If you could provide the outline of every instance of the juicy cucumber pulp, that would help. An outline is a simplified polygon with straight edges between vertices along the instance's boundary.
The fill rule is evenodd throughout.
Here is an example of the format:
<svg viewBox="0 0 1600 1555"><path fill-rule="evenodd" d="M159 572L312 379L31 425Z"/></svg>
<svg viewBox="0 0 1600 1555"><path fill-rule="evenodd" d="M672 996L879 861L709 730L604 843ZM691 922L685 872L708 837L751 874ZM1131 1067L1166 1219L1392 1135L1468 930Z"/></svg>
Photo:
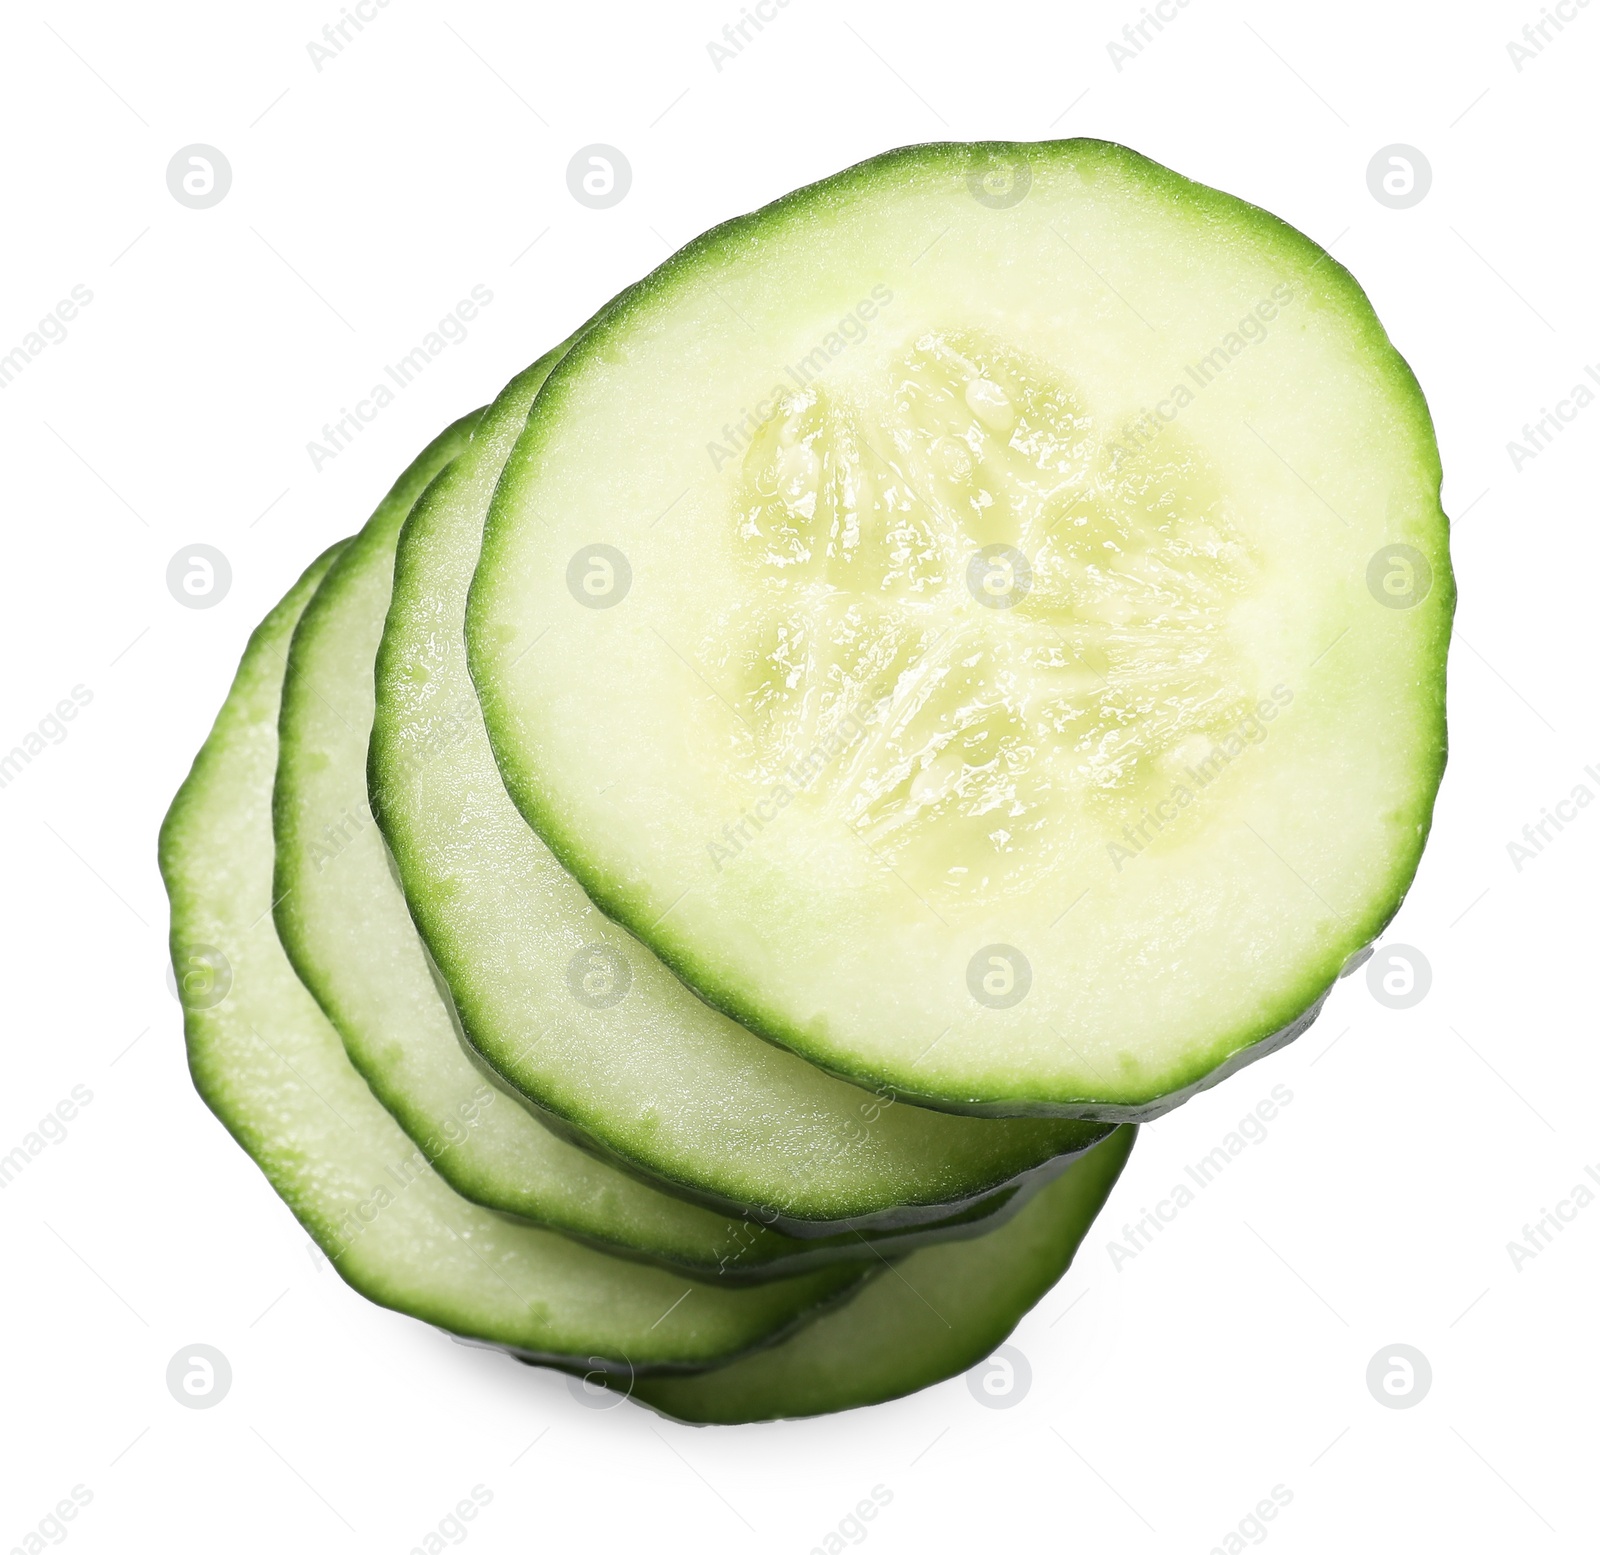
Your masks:
<svg viewBox="0 0 1600 1555"><path fill-rule="evenodd" d="M534 382L524 374L485 412L468 451L408 517L398 542L390 607L377 660L369 772L372 802L417 928L452 997L464 1036L483 1064L591 1147L669 1190L736 1212L755 1207L738 1232L751 1237L760 1223L797 1236L921 1226L983 1214L983 1200L1030 1176L1030 1186L1105 1135L1106 1127L1067 1120L969 1120L898 1104L841 1082L754 1036L693 996L644 947L604 919L519 814L501 781L476 702L462 634L466 597L496 479L526 421Z"/></svg>
<svg viewBox="0 0 1600 1555"><path fill-rule="evenodd" d="M352 1063L440 1175L464 1197L581 1238L616 1253L659 1261L705 1277L768 1279L839 1258L873 1261L927 1239L977 1235L1023 1202L1020 1189L1006 1190L952 1221L906 1232L795 1239L755 1220L740 1220L654 1189L557 1135L490 1083L463 1052L447 997L438 986L366 803L366 760L374 710L373 663L389 606L396 539L413 502L452 501L462 485L482 479L483 449L470 447L465 423L446 442L453 457L418 499L412 483L395 488L331 566L295 627L285 670L274 800L276 924L288 958L341 1036ZM483 419L486 438L508 438L558 353L552 353L515 380Z"/></svg>
<svg viewBox="0 0 1600 1555"><path fill-rule="evenodd" d="M340 1038L288 964L273 926L273 839L271 803L284 658L295 622L334 557L330 550L312 566L252 637L223 708L162 826L159 861L172 904L173 965L187 969L194 957L230 971L220 999L193 998L185 1009L185 1029L191 1073L202 1096L349 1283L372 1300L467 1337L572 1366L636 1372L711 1365L773 1338L861 1283L860 1265L837 1264L787 1280L741 1288L714 1286L605 1254L469 1203L453 1192L374 1097L345 1054Z"/></svg>
<svg viewBox="0 0 1600 1555"><path fill-rule="evenodd" d="M1352 277L1314 243L1268 214L1105 142L916 147L875 159L704 235L611 305L544 385L494 501L466 616L471 666L500 770L515 803L601 908L652 948L708 1003L837 1075L950 1110L1148 1118L1304 1027L1338 974L1388 922L1415 872L1445 759L1444 672L1453 599L1437 450L1422 394Z"/></svg>
<svg viewBox="0 0 1600 1555"><path fill-rule="evenodd" d="M894 1273L783 1341L721 1367L690 1376L641 1378L629 1391L636 1401L688 1424L733 1424L822 1414L884 1402L959 1374L993 1352L1022 1318L1062 1276L1107 1199L1132 1149L1135 1129L1126 1126L1079 1159L1007 1225L971 1243L916 1252L896 1266Z"/></svg>

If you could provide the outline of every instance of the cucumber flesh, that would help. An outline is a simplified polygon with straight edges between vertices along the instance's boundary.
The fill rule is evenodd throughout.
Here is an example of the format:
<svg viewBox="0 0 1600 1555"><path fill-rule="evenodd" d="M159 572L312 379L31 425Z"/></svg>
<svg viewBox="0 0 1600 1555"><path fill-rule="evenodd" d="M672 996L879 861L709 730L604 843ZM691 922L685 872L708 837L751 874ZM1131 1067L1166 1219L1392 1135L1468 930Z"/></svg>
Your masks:
<svg viewBox="0 0 1600 1555"><path fill-rule="evenodd" d="M351 1062L443 1179L464 1197L582 1239L613 1253L660 1262L706 1278L767 1279L840 1258L869 1261L932 1238L975 1235L1022 1204L1021 1189L1008 1188L951 1221L903 1232L802 1239L661 1192L556 1134L486 1079L463 1052L447 997L438 986L366 803L366 758L373 717L373 665L391 593L395 546L413 494L408 486L391 493L329 569L293 631L284 680L273 809L276 852L274 920L289 960L342 1038ZM560 353L551 353L508 386L489 425L511 425ZM457 458L439 473L418 501L449 501L460 483L474 479L475 460ZM459 455L469 447L465 431L456 440Z"/></svg>
<svg viewBox="0 0 1600 1555"><path fill-rule="evenodd" d="M162 826L159 861L171 901L174 966L189 968L195 955L221 954L232 975L223 999L191 998L184 1023L191 1071L199 1092L347 1281L372 1300L466 1337L565 1364L636 1373L713 1364L773 1338L861 1283L860 1266L837 1264L787 1280L734 1289L710 1285L603 1253L466 1202L437 1175L352 1067L340 1039L284 956L272 920L273 845L271 799L283 663L295 621L334 557L331 550L314 564L252 637L226 702Z"/></svg>
<svg viewBox="0 0 1600 1555"><path fill-rule="evenodd" d="M1445 759L1444 669L1454 599L1434 431L1421 392L1354 280L1317 245L1268 214L1102 141L916 147L875 159L704 235L611 305L543 386L490 515L467 615L470 662L497 760L514 801L595 902L729 1017L843 1078L934 1107L1018 1115L1148 1118L1302 1029L1337 976L1389 921L1415 873ZM985 179L999 167L1014 176L1003 200Z"/></svg>
<svg viewBox="0 0 1600 1555"><path fill-rule="evenodd" d="M1106 1126L1063 1120L998 1121L960 1118L896 1104L841 1082L747 1032L686 990L661 963L602 916L525 822L507 795L486 736L467 665L461 623L484 522L503 465L526 422L529 386L522 381L491 407L452 474L407 518L397 547L392 598L376 665L376 704L369 763L370 796L416 926L451 994L464 1036L489 1069L608 1158L677 1192L800 1236L907 1227L943 1221L1031 1174L1049 1174L1108 1132Z"/></svg>
<svg viewBox="0 0 1600 1555"><path fill-rule="evenodd" d="M1126 1126L1082 1157L1005 1226L969 1243L925 1249L909 1256L887 1277L780 1343L695 1376L641 1378L631 1387L632 1398L686 1424L734 1424L822 1414L888 1401L958 1374L990 1354L1063 1274L1105 1202L1133 1146L1135 1129ZM625 1389L620 1378L606 1384Z"/></svg>

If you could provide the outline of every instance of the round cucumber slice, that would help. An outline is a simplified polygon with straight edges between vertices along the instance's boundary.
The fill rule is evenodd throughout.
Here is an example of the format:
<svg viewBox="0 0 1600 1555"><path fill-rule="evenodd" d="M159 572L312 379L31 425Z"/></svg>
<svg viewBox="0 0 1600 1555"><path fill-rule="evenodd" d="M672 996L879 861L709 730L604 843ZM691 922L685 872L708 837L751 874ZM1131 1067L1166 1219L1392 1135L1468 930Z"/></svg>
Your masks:
<svg viewBox="0 0 1600 1555"><path fill-rule="evenodd" d="M1421 392L1352 277L1315 244L1268 214L1108 143L916 147L877 158L704 235L617 301L579 340L542 389L490 515L466 621L471 665L498 763L514 801L592 898L729 1017L842 1077L953 1111L1146 1119L1302 1029L1337 976L1391 918L1417 867L1445 757L1444 675L1453 599L1436 443Z"/></svg>
<svg viewBox="0 0 1600 1555"><path fill-rule="evenodd" d="M274 921L291 963L340 1034L352 1063L444 1180L466 1198L584 1239L615 1253L658 1261L707 1278L768 1279L839 1258L872 1261L930 1239L977 1235L1022 1204L1020 1189L1003 1190L954 1220L894 1233L801 1239L663 1193L557 1135L485 1078L463 1050L450 1006L421 944L367 804L366 761L374 710L373 663L389 605L396 543L414 492L406 485L391 493L333 563L294 629L285 671L273 809L276 852ZM508 435L560 351L548 355L509 385L486 420L488 435ZM442 470L418 501L451 501L461 482L473 482L479 460L457 459ZM451 442L454 454L468 447L466 425Z"/></svg>
<svg viewBox="0 0 1600 1555"><path fill-rule="evenodd" d="M609 1257L556 1233L527 1226L463 1200L438 1176L353 1069L337 1034L291 969L273 928L271 799L283 663L295 621L334 557L329 551L312 566L252 637L227 700L162 826L159 860L171 901L173 965L184 970L186 1037L191 1073L202 1096L351 1285L372 1300L462 1335L553 1362L624 1372L704 1366L772 1339L862 1281L861 1265L837 1264L784 1281L733 1289L691 1281L641 1263Z"/></svg>
<svg viewBox="0 0 1600 1555"><path fill-rule="evenodd" d="M973 1242L913 1253L884 1278L789 1338L721 1367L691 1376L641 1378L631 1388L632 1398L686 1424L731 1424L818 1415L891 1400L961 1373L991 1354L1064 1273L1111 1192L1134 1144L1134 1129L1126 1126L1082 1157L1005 1226ZM626 1381L598 1379L620 1391Z"/></svg>
<svg viewBox="0 0 1600 1555"><path fill-rule="evenodd" d="M1002 1121L958 1118L898 1104L841 1082L754 1036L696 998L647 950L604 918L522 818L505 791L487 739L467 665L462 622L486 513L504 462L525 425L531 385L521 379L486 412L469 448L403 525L394 566L393 594L375 669L376 699L369 763L371 800L417 928L452 997L462 1032L485 1066L589 1146L663 1187L799 1236L923 1226L985 1212L981 1201L1021 1180L1048 1177L1107 1132L1107 1127L1066 1120Z"/></svg>

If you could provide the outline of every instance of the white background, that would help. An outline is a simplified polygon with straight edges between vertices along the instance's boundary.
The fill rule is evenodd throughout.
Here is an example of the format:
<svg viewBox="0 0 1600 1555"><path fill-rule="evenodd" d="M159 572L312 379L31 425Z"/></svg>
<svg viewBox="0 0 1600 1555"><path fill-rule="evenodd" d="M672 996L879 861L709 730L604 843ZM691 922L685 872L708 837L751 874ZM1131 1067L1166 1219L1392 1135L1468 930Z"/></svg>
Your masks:
<svg viewBox="0 0 1600 1555"><path fill-rule="evenodd" d="M1266 1541L1277 1550L1592 1548L1600 1204L1517 1272L1506 1245L1599 1161L1591 903L1600 807L1518 873L1505 846L1596 763L1594 409L1518 474L1505 445L1600 359L1593 281L1597 4L1518 72L1506 53L1536 4L1191 4L1119 73L1105 47L1139 5L844 4L795 0L720 73L706 51L737 3L563 8L395 0L318 73L306 51L338 4L8 6L2 20L0 353L78 283L94 301L0 396L6 610L0 748L18 741L79 684L93 702L0 796L7 965L0 1154L79 1083L94 1101L0 1196L0 1549L10 1549L77 1483L94 1493L66 1541L82 1551L408 1551L476 1484L494 1496L466 1540L472 1549L811 1550L878 1484L894 1496L866 1536L872 1550L1211 1550L1278 1484L1293 1494ZM1415 1009L1388 1011L1351 977L1307 1037L1150 1128L1078 1263L1017 1331L1034 1383L1014 1408L981 1409L960 1379L886 1407L808 1423L692 1432L635 1409L584 1410L562 1382L368 1305L307 1257L305 1236L191 1091L165 972L166 907L155 868L155 828L219 704L248 631L317 550L355 527L420 445L700 229L885 148L923 139L1109 137L1282 214L1350 265L1425 387L1440 430L1461 600L1450 685L1452 754L1428 856L1390 937L1423 950L1435 980ZM319 474L305 446L478 282L495 295L469 334ZM1267 1135L1120 1273L1105 1244L1279 1082L1294 1095ZM233 1390L214 1410L180 1409L163 1382L169 1356L202 1341L231 1358ZM170 556L201 540L231 559L232 591L214 610L181 609L163 581ZM623 149L635 182L614 210L585 210L566 191L567 160L591 141ZM186 210L166 190L167 160L191 141L223 149L235 182L214 209ZM1422 204L1394 212L1368 193L1367 162L1392 141L1422 148L1435 178ZM1414 1409L1380 1408L1364 1382L1369 1358L1400 1341L1429 1357L1433 1388Z"/></svg>

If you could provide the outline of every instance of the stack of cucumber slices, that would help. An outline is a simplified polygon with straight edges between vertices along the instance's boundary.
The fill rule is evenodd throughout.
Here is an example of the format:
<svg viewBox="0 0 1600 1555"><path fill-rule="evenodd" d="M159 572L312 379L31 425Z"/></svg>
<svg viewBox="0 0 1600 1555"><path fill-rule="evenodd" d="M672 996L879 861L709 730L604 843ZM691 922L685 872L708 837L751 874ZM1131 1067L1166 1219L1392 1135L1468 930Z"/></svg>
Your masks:
<svg viewBox="0 0 1600 1555"><path fill-rule="evenodd" d="M1065 1271L1146 1122L1299 1033L1394 913L1418 863L1445 757L1444 668L1453 600L1436 446L1423 396L1351 277L1312 242L1265 213L1104 142L919 146L876 158L698 238L422 451L357 535L319 556L252 636L226 702L164 824L160 849L194 1082L348 1282L373 1300L688 1421L729 1423L827 1412L901 1396L980 1362Z"/></svg>

